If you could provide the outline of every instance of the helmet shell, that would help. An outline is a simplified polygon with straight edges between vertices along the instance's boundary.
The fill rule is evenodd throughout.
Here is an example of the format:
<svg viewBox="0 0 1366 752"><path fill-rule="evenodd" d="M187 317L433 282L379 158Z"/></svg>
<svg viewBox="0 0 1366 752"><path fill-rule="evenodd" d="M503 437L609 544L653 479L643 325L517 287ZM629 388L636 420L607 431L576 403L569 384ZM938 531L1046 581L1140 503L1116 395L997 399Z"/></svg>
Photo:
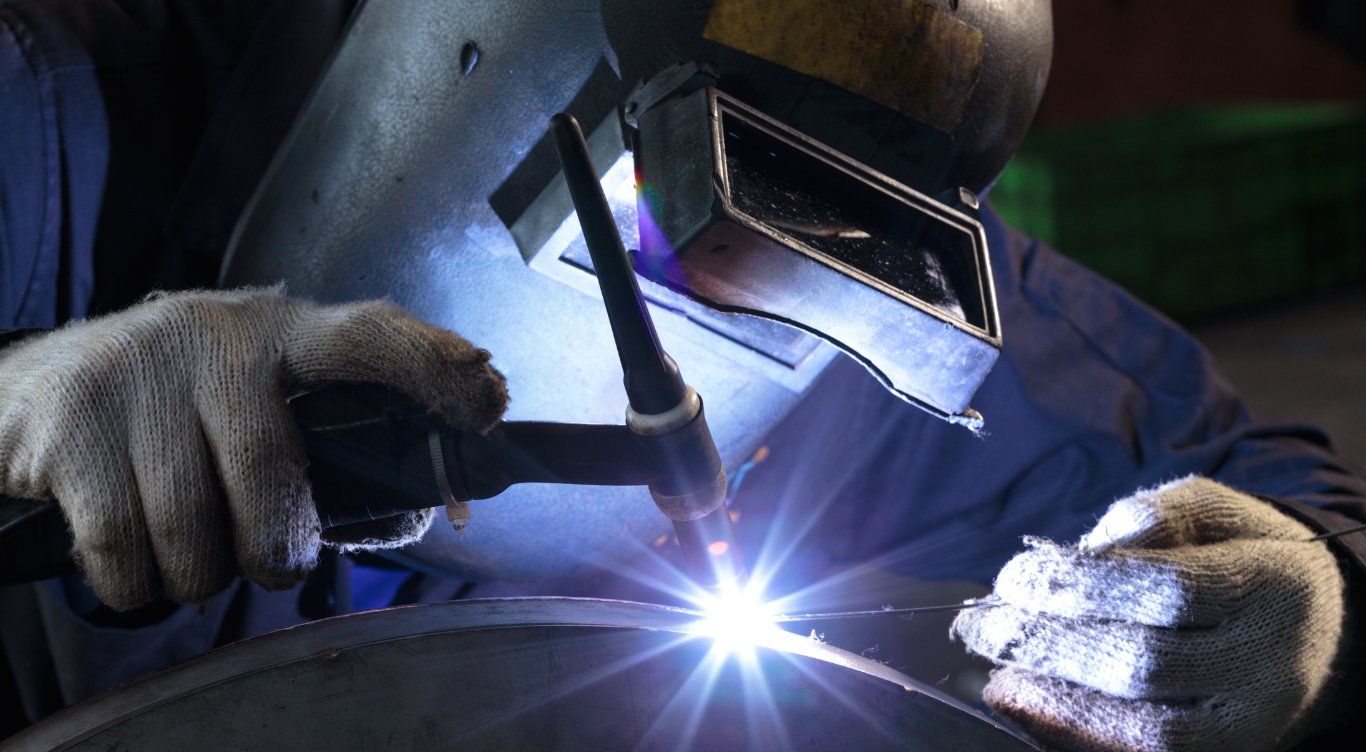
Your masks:
<svg viewBox="0 0 1366 752"><path fill-rule="evenodd" d="M551 183L558 169L546 129L551 115L569 110L591 131L610 116L638 78L693 55L711 55L722 68L723 83L754 106L781 109L776 91L764 99L767 82L796 81L778 66L703 38L708 3L571 0L370 0L363 4L233 233L220 282L229 286L286 282L290 293L329 303L383 297L490 350L513 395L508 419L622 423L627 402L608 320L590 286L576 286L534 269L508 228ZM526 485L473 505L473 519L463 536L440 524L399 558L419 569L466 578L532 580L565 576L616 555L628 556L671 530L644 488L599 488ZM708 419L724 463L732 469L747 458L835 354L824 343L790 368L665 308L651 307L663 344L706 402ZM994 8L1018 26L1027 18L1044 31L985 37L981 72L953 137L946 157L937 157L947 183L982 186L998 173L1031 117L1046 69L1047 51L1025 50L1027 39L1047 39L1047 2L1024 0L963 8L964 19L989 19ZM896 113L869 163L909 163L930 140L899 136L924 129ZM840 95L824 121L830 126L855 104L872 113L879 107ZM1026 88L1010 101L1012 115L993 120L985 114L1026 78ZM1011 59L1030 69L1007 76ZM782 112L799 129L805 120Z"/></svg>

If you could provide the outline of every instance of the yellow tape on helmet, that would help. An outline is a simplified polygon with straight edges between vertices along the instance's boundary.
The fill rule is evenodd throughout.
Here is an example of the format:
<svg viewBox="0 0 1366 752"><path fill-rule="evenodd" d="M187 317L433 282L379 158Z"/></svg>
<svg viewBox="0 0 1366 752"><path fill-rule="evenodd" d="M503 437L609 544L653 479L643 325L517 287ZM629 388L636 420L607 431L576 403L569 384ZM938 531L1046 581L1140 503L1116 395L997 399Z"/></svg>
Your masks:
<svg viewBox="0 0 1366 752"><path fill-rule="evenodd" d="M961 121L981 68L983 32L919 0L871 0L855 4L844 0L716 0L703 33L706 38L829 83L889 107L946 133L953 133Z"/></svg>

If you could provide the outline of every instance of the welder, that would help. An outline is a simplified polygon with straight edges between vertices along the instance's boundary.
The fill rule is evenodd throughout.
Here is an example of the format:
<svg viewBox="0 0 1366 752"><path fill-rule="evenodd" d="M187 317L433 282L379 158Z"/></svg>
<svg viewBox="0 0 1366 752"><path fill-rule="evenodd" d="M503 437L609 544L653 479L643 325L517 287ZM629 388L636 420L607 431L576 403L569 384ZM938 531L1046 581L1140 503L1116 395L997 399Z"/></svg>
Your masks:
<svg viewBox="0 0 1366 752"><path fill-rule="evenodd" d="M321 530L288 398L337 382L382 383L412 396L464 431L487 432L513 403L589 411L612 398L555 391L579 377L571 362L598 334L550 337L485 291L525 289L590 310L572 283L533 276L552 235L521 219L554 201L545 135L548 114L568 108L595 134L635 134L636 168L650 168L649 119L686 102L719 102L789 140L981 224L995 309L978 322L946 302L934 316L963 330L1001 320L1000 353L965 407L899 386L889 364L844 342L849 358L811 343L771 379L732 365L705 396L709 414L734 416L718 443L732 466L762 441L768 454L731 498L744 549L767 539L794 541L774 591L796 590L836 566L867 561L915 578L993 580L1000 605L963 614L954 629L969 648L1001 664L984 693L989 705L1049 748L1134 750L1282 749L1351 721L1360 627L1355 623L1366 535L1309 541L1366 519L1366 481L1310 426L1256 424L1201 347L1177 327L1096 276L1005 227L987 204L977 205L1023 138L1046 81L1052 34L1048 2L890 1L792 3L770 0L473 4L462 11L482 34L454 43L439 26L389 34L384 18L434 12L416 0L361 3L335 2L0 1L0 301L10 344L0 354L0 492L58 503L71 525L84 574L3 591L0 632L10 681L1 689L10 730L122 681L221 643L299 621L296 584L318 565L323 544L346 552L410 546L385 556L457 580L449 595L561 594L650 599L631 579L584 567L591 551L623 536L654 542L660 529L616 505L557 507L553 488L519 507L477 507L468 542L435 541L429 510ZM276 287L195 292L272 262L244 251L311 206L327 221L287 225L321 271L335 248L361 248L346 275L289 280L317 297L334 285L351 301L392 295L396 302L310 303ZM425 91L484 76L514 76L500 99L441 122L446 142L467 145L468 162L434 177L415 147ZM364 107L399 113L365 132L371 153L336 155L335 180L294 190L290 170ZM424 76L429 32L448 48L450 62L402 99L367 69L346 53L370 46ZM776 220L768 237L856 237L859 231ZM444 328L424 292L438 287L478 348ZM410 230L376 240L365 223L395 205ZM639 270L668 298L669 272L648 269L653 241L642 232ZM471 277L438 280L424 264L451 264L456 253ZM366 172L401 156L416 172Z"/></svg>

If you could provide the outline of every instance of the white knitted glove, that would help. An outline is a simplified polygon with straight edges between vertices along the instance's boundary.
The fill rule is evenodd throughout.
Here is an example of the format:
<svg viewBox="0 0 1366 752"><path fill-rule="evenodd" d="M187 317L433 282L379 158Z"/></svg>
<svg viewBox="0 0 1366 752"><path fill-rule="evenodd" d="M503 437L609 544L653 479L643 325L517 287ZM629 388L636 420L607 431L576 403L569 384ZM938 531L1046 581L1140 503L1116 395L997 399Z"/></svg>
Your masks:
<svg viewBox="0 0 1366 752"><path fill-rule="evenodd" d="M315 564L323 532L311 498L302 437L285 399L337 381L387 384L424 402L461 428L486 431L501 416L507 400L503 377L488 364L489 355L450 332L420 322L397 308L377 302L325 307L285 298L278 289L161 294L121 313L73 323L51 333L25 339L0 352L0 491L11 496L57 501L73 529L76 555L95 593L114 609L130 609L161 595L180 602L198 603L225 589L239 572L269 589L285 588L305 577ZM337 544L396 545L419 539L432 520L430 510L328 531L327 540Z"/></svg>
<svg viewBox="0 0 1366 752"><path fill-rule="evenodd" d="M1321 694L1339 646L1344 615L1344 580L1325 542L1303 542L1315 533L1267 503L1207 479L1190 477L1117 501L1075 548L1038 540L1006 564L995 582L995 593L1005 605L960 613L952 628L970 649L1001 665L984 691L985 702L1043 744L1061 750L1227 751L1250 752L1285 748L1293 739L1298 721Z"/></svg>

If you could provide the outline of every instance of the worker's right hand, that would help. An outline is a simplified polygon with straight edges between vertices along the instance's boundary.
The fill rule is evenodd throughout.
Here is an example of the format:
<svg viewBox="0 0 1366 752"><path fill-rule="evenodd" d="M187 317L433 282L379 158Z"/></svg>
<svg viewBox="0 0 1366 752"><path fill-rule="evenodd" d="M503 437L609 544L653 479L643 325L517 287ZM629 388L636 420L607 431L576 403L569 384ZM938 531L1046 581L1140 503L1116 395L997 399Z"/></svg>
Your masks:
<svg viewBox="0 0 1366 752"><path fill-rule="evenodd" d="M994 585L999 606L962 612L952 627L970 649L1001 665L983 692L986 703L1052 750L1124 752L1262 752L1286 748L1310 728L1304 721L1318 702L1341 701L1327 689L1335 660L1352 642L1344 639L1345 585L1337 561L1324 541L1310 541L1315 532L1266 502L1205 478L1190 477L1117 501L1075 547L1038 540L1004 566Z"/></svg>
<svg viewBox="0 0 1366 752"><path fill-rule="evenodd" d="M499 420L507 401L504 379L489 363L489 355L452 333L417 320L393 306L376 302L324 307L285 298L277 289L161 294L121 313L75 323L0 350L0 493L57 502L74 532L74 553L95 593L113 609L130 609L162 595L179 602L200 603L226 588L239 573L272 590L287 587L304 578L316 563L320 543L369 547L400 545L418 539L431 523L431 510L322 531L311 497L302 438L286 402L289 397L336 382L367 382L388 385L419 400L461 429L485 431Z"/></svg>

